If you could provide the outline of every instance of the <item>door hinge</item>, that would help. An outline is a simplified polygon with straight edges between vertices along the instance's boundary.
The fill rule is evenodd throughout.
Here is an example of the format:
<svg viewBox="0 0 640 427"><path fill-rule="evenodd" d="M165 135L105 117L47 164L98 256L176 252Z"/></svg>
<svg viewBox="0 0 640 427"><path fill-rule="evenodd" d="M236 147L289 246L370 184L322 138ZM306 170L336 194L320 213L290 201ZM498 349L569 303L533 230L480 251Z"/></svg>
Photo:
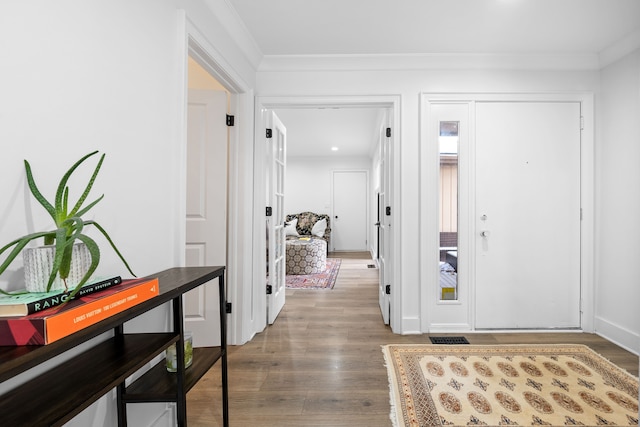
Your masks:
<svg viewBox="0 0 640 427"><path fill-rule="evenodd" d="M584 130L584 117L582 116L580 116L580 130Z"/></svg>
<svg viewBox="0 0 640 427"><path fill-rule="evenodd" d="M272 285L266 285L266 293L267 295L271 295L272 293Z"/></svg>
<svg viewBox="0 0 640 427"><path fill-rule="evenodd" d="M583 210L584 209L580 208L580 219L582 222L583 218Z"/></svg>
<svg viewBox="0 0 640 427"><path fill-rule="evenodd" d="M272 215L272 207L268 206L266 208L266 212L265 212L267 217L273 216Z"/></svg>
<svg viewBox="0 0 640 427"><path fill-rule="evenodd" d="M391 285L386 285L385 288L385 294L390 295L391 293Z"/></svg>
<svg viewBox="0 0 640 427"><path fill-rule="evenodd" d="M268 128L266 130L266 137L267 139L272 138L272 129Z"/></svg>
<svg viewBox="0 0 640 427"><path fill-rule="evenodd" d="M391 137L391 128L389 127L387 128L386 129L386 137Z"/></svg>
<svg viewBox="0 0 640 427"><path fill-rule="evenodd" d="M234 126L235 117L232 115L228 115L227 113L226 118L226 125L229 126Z"/></svg>
<svg viewBox="0 0 640 427"><path fill-rule="evenodd" d="M230 302L226 302L226 306L225 309L227 314L233 313L232 312L232 303Z"/></svg>

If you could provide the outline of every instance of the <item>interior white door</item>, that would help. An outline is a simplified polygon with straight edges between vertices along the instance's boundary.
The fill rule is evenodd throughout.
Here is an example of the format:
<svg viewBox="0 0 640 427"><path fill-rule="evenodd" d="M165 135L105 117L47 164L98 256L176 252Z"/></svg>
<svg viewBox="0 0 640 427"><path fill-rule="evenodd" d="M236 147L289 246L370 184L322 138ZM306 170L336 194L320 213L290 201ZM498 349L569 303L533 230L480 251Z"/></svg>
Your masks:
<svg viewBox="0 0 640 427"><path fill-rule="evenodd" d="M476 104L476 328L572 328L580 326L580 104L573 102L482 102Z"/></svg>
<svg viewBox="0 0 640 427"><path fill-rule="evenodd" d="M390 294L387 293L387 285L390 285L390 269L389 256L390 252L391 212L387 212L386 207L391 205L390 196L391 192L390 189L391 143L391 137L387 137L385 127L382 127L380 135L381 146L380 159L380 191L378 197L378 233L379 238L378 251L379 285L379 304L384 323L389 325L390 321Z"/></svg>
<svg viewBox="0 0 640 427"><path fill-rule="evenodd" d="M331 245L334 251L367 251L367 220L368 180L366 171L333 171L333 217L331 227Z"/></svg>
<svg viewBox="0 0 640 427"><path fill-rule="evenodd" d="M186 262L186 266L226 265L227 229L227 149L228 139L225 119L227 111L227 94L223 91L201 90L189 90L187 128L187 163ZM195 347L219 345L219 300L217 279L185 294L184 301L185 330L193 331L193 343Z"/></svg>
<svg viewBox="0 0 640 427"><path fill-rule="evenodd" d="M273 323L284 306L286 290L285 283L286 266L285 249L285 231L284 227L285 219L284 207L285 189L286 155L286 129L275 113L270 111L267 119L269 128L272 132L271 138L267 138L267 206L271 208L271 215L266 217L268 234L267 239L268 262L267 271L268 278L267 280L269 292L267 296L267 316L269 325Z"/></svg>

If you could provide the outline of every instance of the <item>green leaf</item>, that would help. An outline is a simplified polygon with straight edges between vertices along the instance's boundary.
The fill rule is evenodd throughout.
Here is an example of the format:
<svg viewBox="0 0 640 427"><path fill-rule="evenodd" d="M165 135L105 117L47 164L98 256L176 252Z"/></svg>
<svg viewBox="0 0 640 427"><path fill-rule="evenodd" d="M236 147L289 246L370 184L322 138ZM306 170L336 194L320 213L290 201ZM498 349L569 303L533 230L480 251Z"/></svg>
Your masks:
<svg viewBox="0 0 640 427"><path fill-rule="evenodd" d="M63 176L58 186L55 199L55 205L56 213L59 215L64 212L64 216L62 217L55 218L56 223L59 227L59 222L66 220L67 215L65 211L63 211L63 196L69 179L72 174L85 160L99 152L95 151L84 156L73 165ZM74 216L70 212L69 216ZM96 177L94 172L94 176L92 179ZM104 158L104 153L102 157ZM79 201L80 205L82 203ZM86 198L86 195L83 196Z"/></svg>
<svg viewBox="0 0 640 427"><path fill-rule="evenodd" d="M70 269L72 254L72 250L74 242L81 234L85 223L80 218L74 217L64 221L61 227L56 230L55 247L55 252L52 271L47 284L47 292L49 292L57 274L66 283Z"/></svg>
<svg viewBox="0 0 640 427"><path fill-rule="evenodd" d="M40 192L34 180L31 169L30 165L27 160L24 160L25 168L27 179L28 185L31 192L35 199L42 205L52 218L53 218L54 222L57 221L56 215L56 211L53 207Z"/></svg>
<svg viewBox="0 0 640 427"><path fill-rule="evenodd" d="M76 286L70 295L70 298L73 298L80 289L88 280L97 268L100 260L100 252L99 248L97 244L94 240L83 234L78 236L78 240L82 241L87 247L90 253L91 259L91 263L86 273L81 280Z"/></svg>
<svg viewBox="0 0 640 427"><path fill-rule="evenodd" d="M6 245L0 249L0 254L4 253L7 250L12 247L14 247L5 260L0 266L0 275L4 272L17 256L30 242L34 240L51 234L51 232L39 232L37 233L33 233L14 240Z"/></svg>
<svg viewBox="0 0 640 427"><path fill-rule="evenodd" d="M103 153L84 191L76 204L73 209L69 212L69 216L76 216L82 205L86 199L93 185L98 174L105 157ZM94 205L98 202L93 202L90 207ZM87 212L88 208L83 211L83 212Z"/></svg>
<svg viewBox="0 0 640 427"><path fill-rule="evenodd" d="M76 213L75 216L81 216L83 215L94 206L104 198L104 195L102 195L96 200L81 210Z"/></svg>
<svg viewBox="0 0 640 427"><path fill-rule="evenodd" d="M117 248L106 231L105 231L103 227L93 220L85 221L85 225L92 225L96 227L100 231L110 244L113 249L119 257L126 267L130 274L131 274L135 277L138 277L132 271L129 265L123 256Z"/></svg>

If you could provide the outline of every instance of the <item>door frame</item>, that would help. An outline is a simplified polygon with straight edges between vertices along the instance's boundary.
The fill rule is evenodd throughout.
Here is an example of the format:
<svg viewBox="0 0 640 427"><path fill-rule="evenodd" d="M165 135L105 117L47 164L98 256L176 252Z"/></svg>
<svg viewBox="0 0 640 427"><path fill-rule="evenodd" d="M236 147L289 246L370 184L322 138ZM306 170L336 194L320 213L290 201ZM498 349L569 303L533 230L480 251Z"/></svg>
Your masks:
<svg viewBox="0 0 640 427"><path fill-rule="evenodd" d="M438 203L434 203L429 195L438 194L439 179L437 175L439 171L437 149L429 145L429 137L430 105L440 103L469 104L469 123L471 129L475 128L475 120L474 108L476 102L580 102L582 122L580 160L580 191L582 219L580 223L580 258L581 292L580 300L581 314L581 329L585 332L593 332L595 320L595 149L594 122L594 95L590 92L560 93L435 93L425 92L420 94L420 237L420 260L433 260L433 262L421 262L420 274L421 292L421 329L423 333L434 332L475 331L475 276L470 274L469 281L470 297L468 318L461 322L435 323L429 310L435 303L436 294L434 290L439 281L438 254L438 232L439 228ZM473 236L477 232L474 209L475 182L473 178L469 178L468 204L472 207L469 212L469 218L459 218L469 222L469 234ZM469 255L468 266L470 272L475 271L475 247ZM469 139L469 156L474 159L474 131L471 130ZM473 177L475 172L475 162L471 160L467 177Z"/></svg>
<svg viewBox="0 0 640 427"><path fill-rule="evenodd" d="M241 344L248 341L254 335L255 327L251 301L252 293L246 289L251 286L251 250L242 244L243 240L251 241L250 228L251 221L250 212L247 206L252 206L251 191L251 180L245 177L252 169L252 160L247 161L247 153L253 149L250 145L253 126L253 91L243 80L241 76L229 68L226 61L205 35L186 14L185 10L178 10L178 32L181 42L179 53L182 87L177 96L178 109L181 120L180 126L181 132L177 137L179 143L176 147L175 157L179 159L176 167L181 178L179 195L172 203L179 207L176 219L176 232L173 237L176 247L183 246L186 240L186 174L187 170L186 155L187 126L188 78L188 57L192 58L230 92L229 114L236 116L235 126L228 128L229 134L227 208L227 230L226 297L228 302L233 302L233 311L228 315L227 332L228 344ZM176 257L176 265L184 266L186 261L183 250Z"/></svg>
<svg viewBox="0 0 640 427"><path fill-rule="evenodd" d="M400 137L401 133L400 124L400 111L401 99L400 95L358 96L256 96L255 113L256 120L254 144L257 159L264 149L258 142L264 130L263 111L268 110L306 108L387 108L391 110L392 144L392 209L391 223L398 223L394 218L400 218ZM400 259L400 232L393 227L391 232L390 259L394 292L391 299L391 310L390 325L393 332L400 333L402 315L401 311L402 289L400 275L400 264L395 261ZM265 273L264 262L260 261L260 256L264 251L260 252L265 246L265 238L264 233L260 234L263 223L261 215L255 215L253 224L255 237L254 244L254 280L261 280ZM263 200L265 200L264 189L261 185L254 185L254 212L264 212ZM259 307L266 307L266 293L257 292L254 296L254 303ZM254 182L263 172L258 162L254 162Z"/></svg>

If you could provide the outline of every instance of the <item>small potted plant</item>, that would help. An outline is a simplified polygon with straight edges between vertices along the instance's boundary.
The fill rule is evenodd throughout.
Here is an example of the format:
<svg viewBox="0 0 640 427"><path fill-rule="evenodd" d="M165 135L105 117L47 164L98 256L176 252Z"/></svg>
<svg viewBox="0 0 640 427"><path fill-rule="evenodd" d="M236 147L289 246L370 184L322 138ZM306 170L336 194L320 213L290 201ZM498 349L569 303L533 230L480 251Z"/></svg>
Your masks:
<svg viewBox="0 0 640 427"><path fill-rule="evenodd" d="M103 235L131 274L135 276L128 264L103 227L93 220L85 220L81 218L102 199L104 195L83 207L106 155L102 154L87 185L75 205L69 206L69 188L67 184L72 174L84 161L99 152L95 151L81 158L64 174L57 188L54 202L50 203L41 193L36 185L28 160L24 161L28 185L32 195L49 214L52 218L56 228L52 230L32 233L13 240L0 249L0 255L12 249L0 266L0 276L22 251L23 252L25 267L25 283L28 292L48 292L52 290L74 288L71 297L86 283L98 266L100 259L100 250L95 240L85 234L86 227L92 226ZM37 248L26 248L29 243L40 238L44 239L44 246ZM34 261L48 261L48 266L29 264ZM80 267L83 271L76 273L72 267ZM7 294L7 292L0 289L0 293Z"/></svg>

